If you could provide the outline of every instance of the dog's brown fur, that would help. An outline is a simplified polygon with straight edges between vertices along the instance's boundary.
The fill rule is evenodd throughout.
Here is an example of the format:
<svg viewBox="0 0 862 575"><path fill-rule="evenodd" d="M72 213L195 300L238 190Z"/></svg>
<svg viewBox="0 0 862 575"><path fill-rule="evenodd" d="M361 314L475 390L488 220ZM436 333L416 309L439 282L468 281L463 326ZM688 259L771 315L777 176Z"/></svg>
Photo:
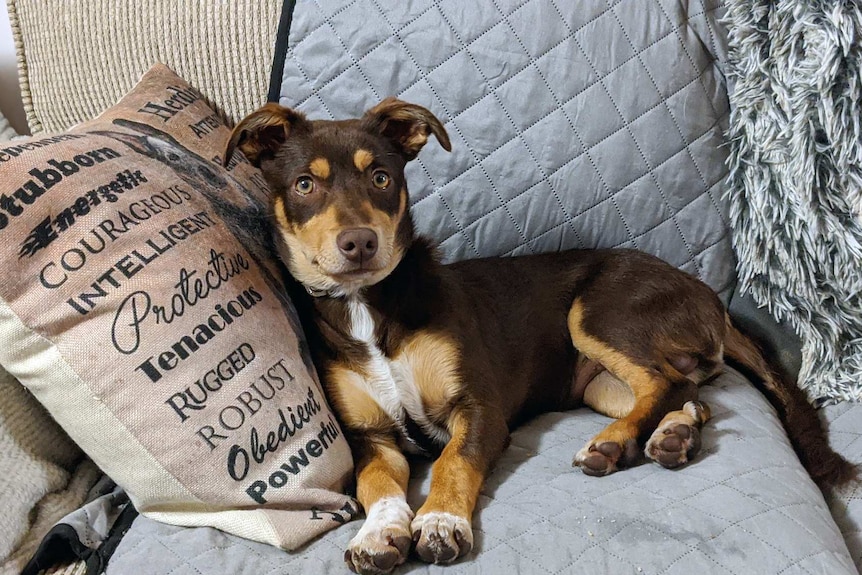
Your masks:
<svg viewBox="0 0 862 575"><path fill-rule="evenodd" d="M587 473L601 476L635 463L642 454L668 468L687 463L700 448L699 429L709 417L709 408L697 400L699 385L719 373L726 356L753 376L776 408L807 470L822 484L838 484L854 476L856 469L831 450L817 415L797 386L777 375L754 344L734 327L716 294L701 282L654 257L631 250L574 251L525 257L481 259L441 266L428 242L414 236L403 169L433 134L447 151L451 147L444 126L425 108L388 98L357 120L311 122L298 112L270 103L243 120L233 132L224 161L238 148L262 171L272 187L276 245L290 272L312 294L314 347L328 395L346 431L356 457L357 495L369 518L344 555L350 568L361 573L385 573L404 561L414 539L417 554L426 561L444 564L468 553L472 546L471 518L485 475L507 444L510 428L531 415L586 404L617 419L586 444L573 461ZM409 471L404 447L436 454L429 497L414 517L404 500Z"/></svg>

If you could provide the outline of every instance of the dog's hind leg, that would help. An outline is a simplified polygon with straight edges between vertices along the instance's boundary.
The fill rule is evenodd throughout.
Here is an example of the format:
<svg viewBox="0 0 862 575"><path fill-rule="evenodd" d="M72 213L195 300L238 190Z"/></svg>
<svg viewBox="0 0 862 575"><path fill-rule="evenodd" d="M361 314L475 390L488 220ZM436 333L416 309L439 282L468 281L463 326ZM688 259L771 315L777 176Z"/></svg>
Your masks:
<svg viewBox="0 0 862 575"><path fill-rule="evenodd" d="M581 467L585 473L592 475L605 475L635 463L641 456L641 445L652 435L647 445L647 455L666 467L676 467L693 457L699 447L699 428L708 418L709 409L697 401L697 383L686 374L688 361L680 360L682 372L673 365L668 365L666 372L632 358L586 332L583 327L583 303L577 300L571 308L568 319L569 332L576 348L592 360L600 363L608 370L590 382L585 391L584 402L600 412L618 418L590 441L575 457L573 464Z"/></svg>

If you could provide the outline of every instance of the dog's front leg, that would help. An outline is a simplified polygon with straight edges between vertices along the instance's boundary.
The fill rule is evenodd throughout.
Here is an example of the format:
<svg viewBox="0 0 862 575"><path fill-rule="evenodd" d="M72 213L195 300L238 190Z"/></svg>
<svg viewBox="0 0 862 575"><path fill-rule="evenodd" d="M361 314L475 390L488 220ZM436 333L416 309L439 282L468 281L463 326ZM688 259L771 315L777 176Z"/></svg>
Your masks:
<svg viewBox="0 0 862 575"><path fill-rule="evenodd" d="M352 571L363 574L387 573L406 559L411 545L410 527L413 514L406 501L406 489L409 478L409 466L404 456L395 443L394 438L378 436L367 436L352 443L356 459L357 497L366 512L366 520L358 533L351 541L345 554L345 561Z"/></svg>
<svg viewBox="0 0 862 575"><path fill-rule="evenodd" d="M489 468L503 450L508 439L508 428L498 411L479 407L461 408L456 407L449 419L448 427L452 437L432 467L432 478L429 496L412 521L413 538L416 543L416 550L421 559L430 563L448 563L470 552L473 546L471 520L478 496Z"/></svg>

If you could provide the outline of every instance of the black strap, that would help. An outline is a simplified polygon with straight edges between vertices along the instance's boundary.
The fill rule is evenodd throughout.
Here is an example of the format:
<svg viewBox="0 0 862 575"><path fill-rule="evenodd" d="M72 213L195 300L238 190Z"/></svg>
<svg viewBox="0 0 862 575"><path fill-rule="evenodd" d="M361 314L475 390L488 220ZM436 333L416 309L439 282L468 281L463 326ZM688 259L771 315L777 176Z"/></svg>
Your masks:
<svg viewBox="0 0 862 575"><path fill-rule="evenodd" d="M42 571L61 564L71 563L78 560L86 559L94 552L80 541L78 532L68 524L58 524L51 529L41 542L36 552L21 572L21 575L36 575Z"/></svg>
<svg viewBox="0 0 862 575"><path fill-rule="evenodd" d="M138 516L138 512L131 503L127 503L125 507L117 518L109 531L108 535L98 548L86 559L86 575L97 575L104 572L107 567L108 563L114 552L131 526L133 522Z"/></svg>
<svg viewBox="0 0 862 575"><path fill-rule="evenodd" d="M267 102L278 102L280 94L284 69L288 48L288 41L296 0L284 0L278 27L271 70Z"/></svg>
<svg viewBox="0 0 862 575"><path fill-rule="evenodd" d="M80 540L78 531L70 525L61 523L53 527L43 539L33 557L24 568L21 575L35 575L47 569L60 565L82 560L86 562L86 575L96 575L104 572L110 558L134 520L139 514L131 503L127 503L112 525L107 536L96 549L89 548Z"/></svg>

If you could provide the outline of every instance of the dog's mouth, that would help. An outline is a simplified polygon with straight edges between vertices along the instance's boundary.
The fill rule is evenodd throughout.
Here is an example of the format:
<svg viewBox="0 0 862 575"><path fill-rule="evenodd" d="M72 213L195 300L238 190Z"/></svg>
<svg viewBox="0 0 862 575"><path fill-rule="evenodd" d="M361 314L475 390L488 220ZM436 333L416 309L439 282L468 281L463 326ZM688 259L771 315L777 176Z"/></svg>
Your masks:
<svg viewBox="0 0 862 575"><path fill-rule="evenodd" d="M355 280L372 275L376 272L381 271L382 268L378 267L373 268L365 267L357 267L359 268L336 273L326 274L335 279Z"/></svg>
<svg viewBox="0 0 862 575"><path fill-rule="evenodd" d="M339 261L333 261L325 256L309 259L316 272L304 278L303 284L313 292L326 292L332 294L348 294L377 283L387 276L391 271L391 258L376 257L366 262L356 263L343 260Z"/></svg>
<svg viewBox="0 0 862 575"><path fill-rule="evenodd" d="M282 256L293 276L313 295L349 296L378 283L389 275L401 259L403 251L391 234L378 232L374 235L370 244L364 237L345 237L339 230L325 235L320 246L312 241L305 241L295 233L287 233L283 227L281 235L287 250Z"/></svg>

